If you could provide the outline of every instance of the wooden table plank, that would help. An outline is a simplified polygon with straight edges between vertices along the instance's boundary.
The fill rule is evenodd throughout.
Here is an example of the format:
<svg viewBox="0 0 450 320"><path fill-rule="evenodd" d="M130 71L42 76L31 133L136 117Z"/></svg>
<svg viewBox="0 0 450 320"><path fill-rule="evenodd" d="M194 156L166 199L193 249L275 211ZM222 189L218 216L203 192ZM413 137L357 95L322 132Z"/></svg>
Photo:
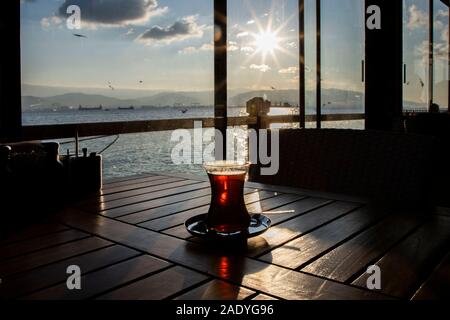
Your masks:
<svg viewBox="0 0 450 320"><path fill-rule="evenodd" d="M207 283L200 286L188 292L176 297L175 300L242 300L247 298L250 296L255 294L255 292L248 289L233 285L221 280L212 280Z"/></svg>
<svg viewBox="0 0 450 320"><path fill-rule="evenodd" d="M167 262L145 255L115 264L111 266L83 276L81 278L82 290L68 290L66 283L61 284L35 293L22 298L28 300L78 300L91 298L115 288L132 282L140 278L154 273L171 266Z"/></svg>
<svg viewBox="0 0 450 320"><path fill-rule="evenodd" d="M432 273L431 275L413 296L413 300L450 300L450 252Z"/></svg>
<svg viewBox="0 0 450 320"><path fill-rule="evenodd" d="M413 216L398 216L394 215L382 221L373 227L352 239L348 241L302 269L304 271L316 275L342 282L346 282L353 277L363 273L370 262L382 255L397 243L410 232L422 223L424 219Z"/></svg>
<svg viewBox="0 0 450 320"><path fill-rule="evenodd" d="M450 243L450 218L436 216L422 227L390 251L381 259L375 263L381 269L382 277L381 292L390 295L403 298L408 298L412 296L430 273L442 259L448 250ZM365 287L369 275L365 273L352 283L355 285Z"/></svg>
<svg viewBox="0 0 450 320"><path fill-rule="evenodd" d="M153 193L147 196L145 201L142 202L124 206L125 207L119 207L111 208L111 206L107 204L101 205L101 214L110 217L120 217L129 214L151 209L152 208L164 205L172 202L173 200L172 196L184 194L185 195L178 198L185 199L189 199L197 194L203 194L208 191L208 183L199 183L197 184L191 185L175 189L163 190ZM192 192L197 190L197 193Z"/></svg>
<svg viewBox="0 0 450 320"><path fill-rule="evenodd" d="M56 263L51 264L22 274L5 279L0 287L0 298L16 298L36 291L42 289L66 282L68 275L66 272L68 266L75 265L79 266L83 275L95 270L103 268L139 255L141 254L134 250L119 245L116 245L85 254Z"/></svg>
<svg viewBox="0 0 450 320"><path fill-rule="evenodd" d="M169 216L173 214L178 213L192 209L205 206L210 204L211 198L210 192L208 192L208 195L196 198L191 198L185 201L173 203L133 214L132 214L118 218L118 220L123 221L129 223L136 224L145 222L166 216ZM245 194L256 193L259 195L260 199L264 199L269 198L275 196L274 192L257 191L254 189L245 189ZM256 197L256 194L253 196Z"/></svg>
<svg viewBox="0 0 450 320"><path fill-rule="evenodd" d="M265 200L257 202L247 206L249 213L262 213L264 214L271 210L273 210L286 205L293 202L303 199L306 196L302 196L293 194L280 194L275 197Z"/></svg>
<svg viewBox="0 0 450 320"><path fill-rule="evenodd" d="M148 182L150 183L153 181L161 180L169 178L168 176L158 175L153 175L145 177L140 177L133 179L128 179L123 181L115 182L103 185L102 191L106 191L122 187L127 187L131 186L130 189L135 187L132 186L134 186L144 184Z"/></svg>
<svg viewBox="0 0 450 320"><path fill-rule="evenodd" d="M102 296L97 299L102 300L160 300L166 298L200 283L208 279L208 277L196 272L177 266L154 275Z"/></svg>
<svg viewBox="0 0 450 320"><path fill-rule="evenodd" d="M5 278L14 274L22 272L48 264L49 264L75 256L112 245L112 243L108 241L95 237L91 237L74 242L72 242L36 252L30 254L25 256L22 256L4 261L0 263L0 278Z"/></svg>
<svg viewBox="0 0 450 320"><path fill-rule="evenodd" d="M187 180L183 180L175 183L170 183L154 187L155 191L147 193L125 198L121 198L116 200L106 201L101 204L101 210L108 210L116 208L121 207L127 206L162 197L169 195L181 193L189 191L196 190L204 188L204 185L201 185L197 182Z"/></svg>
<svg viewBox="0 0 450 320"><path fill-rule="evenodd" d="M53 233L54 233L70 229L68 227L58 223L52 222L41 222L34 225L29 226L25 226L15 231L14 234L10 235L6 238L0 240L0 245L5 245L22 241Z"/></svg>
<svg viewBox="0 0 450 320"><path fill-rule="evenodd" d="M187 231L185 226L184 224L162 231L162 233L179 238L185 240L193 238L191 234Z"/></svg>
<svg viewBox="0 0 450 320"><path fill-rule="evenodd" d="M178 182L178 187L170 188L165 188L166 185L158 186L159 190L154 190L153 192L126 198L105 202L100 205L102 211L110 210L115 208L134 205L154 199L163 197L169 195L178 194L190 191L201 189L207 187L207 184L185 180Z"/></svg>
<svg viewBox="0 0 450 320"><path fill-rule="evenodd" d="M268 214L268 217L275 220L274 226L265 233L259 237L253 238L248 241L248 248L247 255L254 257L258 256L267 252L275 247L279 246L301 235L309 232L316 228L352 211L361 206L355 203L339 202L330 202L326 200L314 198L306 198L306 199L296 202L285 207L279 208L276 210L285 211L292 211L292 213L284 214Z"/></svg>
<svg viewBox="0 0 450 320"><path fill-rule="evenodd" d="M31 252L47 248L61 244L89 237L91 235L75 230L66 230L60 232L47 235L13 244L2 246L0 248L0 260L10 258Z"/></svg>
<svg viewBox="0 0 450 320"><path fill-rule="evenodd" d="M177 213L172 215L153 220L140 224L139 226L153 230L159 231L170 228L177 225L184 224L185 221L194 216L208 213L209 205L208 205ZM247 194L244 197L245 202L249 208L255 203L263 202L263 206L268 209L270 209L270 200L273 200L274 206L278 205L280 200L276 198L283 197L281 196L273 197L273 192L268 192L263 191L259 192L255 192Z"/></svg>
<svg viewBox="0 0 450 320"><path fill-rule="evenodd" d="M220 253L215 246L210 247L189 242L159 233L99 216L95 216L74 210L68 210L57 217L64 223L85 231L96 234L102 237L128 246L174 263L191 268L205 274L209 274L237 285L241 285L250 289L284 299L386 299L386 297L375 293L308 275L240 256ZM114 297L121 297L119 293Z"/></svg>
<svg viewBox="0 0 450 320"><path fill-rule="evenodd" d="M175 188L186 185L198 183L197 181L187 180L182 180L173 178L171 179L158 180L158 184L134 190L130 190L122 192L104 195L99 197L98 201L103 202L107 202L116 201L122 199L128 199L129 203L134 203L139 202L139 196L140 196L157 191L168 189ZM137 201L132 201L137 198Z"/></svg>
<svg viewBox="0 0 450 320"><path fill-rule="evenodd" d="M138 179L140 179L155 176L160 176L160 174L154 174L150 173L148 174L138 174L129 176L113 178L110 178L103 181L103 185L105 186L115 184L120 182L131 181Z"/></svg>
<svg viewBox="0 0 450 320"><path fill-rule="evenodd" d="M274 250L259 259L265 261L289 268L296 269L306 264L315 258L320 256L327 251L367 227L378 221L382 215L378 211L374 212L366 208L361 208L342 217L312 232L287 243L281 247ZM323 210L327 209L326 206Z"/></svg>

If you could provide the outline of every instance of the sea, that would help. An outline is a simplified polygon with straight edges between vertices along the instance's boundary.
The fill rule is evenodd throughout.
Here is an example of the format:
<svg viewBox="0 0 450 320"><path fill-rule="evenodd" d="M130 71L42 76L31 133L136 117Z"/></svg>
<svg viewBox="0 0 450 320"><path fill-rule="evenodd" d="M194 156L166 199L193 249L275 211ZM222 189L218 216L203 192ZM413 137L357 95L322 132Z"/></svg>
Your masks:
<svg viewBox="0 0 450 320"><path fill-rule="evenodd" d="M116 136L80 138L80 149L87 148L89 153L102 151L103 167L103 176L105 180L152 172L167 173L178 173L198 175L206 175L201 164L175 164L172 158L172 151L179 142L172 140L172 131L131 134ZM104 110L93 110L35 111L23 113L23 125L27 126L34 125L42 125L80 123L90 123L145 120L202 118L212 118L214 114L213 107L157 107L144 109L140 108L132 110L120 110L116 109ZM352 121L326 122L322 127L329 128L364 129L364 120ZM237 137L236 154L247 149L245 133L246 128L242 126L243 130L229 129L235 130ZM53 140L60 143L60 154L75 153L74 139L66 139L62 140ZM271 115L294 114L299 110L282 108L272 108ZM229 116L246 116L245 108L229 108ZM277 128L296 128L298 124L273 125ZM313 128L315 123L308 123L306 127ZM199 156L192 153L192 160L195 156ZM210 144L206 141L204 147Z"/></svg>

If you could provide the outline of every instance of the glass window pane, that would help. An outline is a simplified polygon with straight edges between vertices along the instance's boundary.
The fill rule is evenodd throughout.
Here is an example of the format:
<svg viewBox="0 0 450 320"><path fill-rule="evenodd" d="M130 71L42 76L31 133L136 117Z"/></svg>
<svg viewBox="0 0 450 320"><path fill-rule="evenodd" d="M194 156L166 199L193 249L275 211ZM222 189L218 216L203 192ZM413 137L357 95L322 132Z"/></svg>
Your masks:
<svg viewBox="0 0 450 320"><path fill-rule="evenodd" d="M229 114L237 116L246 114L246 104L249 100L259 97L270 101L272 106L270 115L292 114L298 114L299 90L298 0L251 0L247 1L235 0L228 0L228 98Z"/></svg>
<svg viewBox="0 0 450 320"><path fill-rule="evenodd" d="M317 55L316 46L317 40L316 17L316 0L305 0L305 73L305 79L306 93L305 100L306 116L312 116L316 115L317 107L316 100L317 71L317 61L316 57ZM317 128L317 122L315 121L306 121L306 128Z"/></svg>
<svg viewBox="0 0 450 320"><path fill-rule="evenodd" d="M214 74L213 25L214 13L212 0L118 0L114 1L50 0L21 1L22 116L24 125L106 122L185 118L198 118L213 117L214 89ZM171 157L172 148L178 143L171 141L171 132L123 135L103 154L105 178L121 176L152 171L188 172L197 174L203 172L201 164L175 165ZM115 140L114 136L81 141L80 148L88 147L89 152L98 152ZM78 28L77 8L72 14L66 14L68 4L78 6L81 14L81 28ZM61 145L61 153L74 152L73 142Z"/></svg>
<svg viewBox="0 0 450 320"><path fill-rule="evenodd" d="M25 125L38 124L101 122L213 116L213 1L197 0L188 1L168 0L150 0L86 1L79 0L65 1L42 0L38 1L21 1L21 8L23 120ZM66 14L69 5L78 5L81 20L74 14ZM76 22L80 21L80 30Z"/></svg>
<svg viewBox="0 0 450 320"><path fill-rule="evenodd" d="M362 72L364 56L365 23L364 18L364 2L357 0L322 0L321 25L322 76L322 114L347 114L364 113L364 85ZM352 128L353 122L348 121L348 128Z"/></svg>
<svg viewBox="0 0 450 320"><path fill-rule="evenodd" d="M448 60L449 56L449 8L439 0L434 0L434 77L433 102L439 105L441 111L448 111L448 94L449 84L448 80L449 72Z"/></svg>
<svg viewBox="0 0 450 320"><path fill-rule="evenodd" d="M428 110L429 100L428 88L429 88L429 11L429 2L421 0L404 0L404 28L403 32L404 44L404 59L406 75L404 75L404 88L403 93L404 97L403 106L404 111L424 111Z"/></svg>

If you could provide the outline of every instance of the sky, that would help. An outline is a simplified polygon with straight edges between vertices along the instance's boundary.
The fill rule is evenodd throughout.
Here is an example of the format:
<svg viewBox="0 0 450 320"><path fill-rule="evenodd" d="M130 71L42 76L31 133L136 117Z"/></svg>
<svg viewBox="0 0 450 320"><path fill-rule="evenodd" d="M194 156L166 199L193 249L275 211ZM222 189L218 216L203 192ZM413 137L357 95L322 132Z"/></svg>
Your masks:
<svg viewBox="0 0 450 320"><path fill-rule="evenodd" d="M22 81L27 84L57 86L102 88L110 86L129 89L181 91L213 91L213 0L21 0L22 72ZM233 90L298 89L298 29L297 0L228 0L228 87ZM364 85L361 81L361 61L364 57L364 39L363 0L322 0L322 37L323 87L363 91ZM425 63L427 34L428 13L425 0L405 0L405 62L408 66L408 84L405 88L405 96L416 101L427 100L422 89L422 81L426 82L427 72ZM306 0L306 39L307 89L313 89L315 85L315 13L314 0ZM445 7L437 4L435 18L436 52L444 53L448 48L448 12L443 11ZM67 5L78 5L81 10L81 30L71 30L67 28ZM436 83L447 74L446 57L436 62ZM74 34L85 36L77 38Z"/></svg>

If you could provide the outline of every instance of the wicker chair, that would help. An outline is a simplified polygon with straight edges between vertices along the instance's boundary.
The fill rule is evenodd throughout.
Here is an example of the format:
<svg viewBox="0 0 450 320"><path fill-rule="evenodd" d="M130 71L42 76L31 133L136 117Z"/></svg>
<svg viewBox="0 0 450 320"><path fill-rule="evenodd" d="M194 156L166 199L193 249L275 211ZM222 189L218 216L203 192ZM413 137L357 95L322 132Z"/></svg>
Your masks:
<svg viewBox="0 0 450 320"><path fill-rule="evenodd" d="M421 209L430 205L432 193L433 162L436 146L436 140L432 137L399 133L367 131L339 130L280 130L280 170L275 176L262 176L258 166L253 166L250 173L251 181L302 188L312 190L352 195L372 199L377 205L386 205L404 208Z"/></svg>

